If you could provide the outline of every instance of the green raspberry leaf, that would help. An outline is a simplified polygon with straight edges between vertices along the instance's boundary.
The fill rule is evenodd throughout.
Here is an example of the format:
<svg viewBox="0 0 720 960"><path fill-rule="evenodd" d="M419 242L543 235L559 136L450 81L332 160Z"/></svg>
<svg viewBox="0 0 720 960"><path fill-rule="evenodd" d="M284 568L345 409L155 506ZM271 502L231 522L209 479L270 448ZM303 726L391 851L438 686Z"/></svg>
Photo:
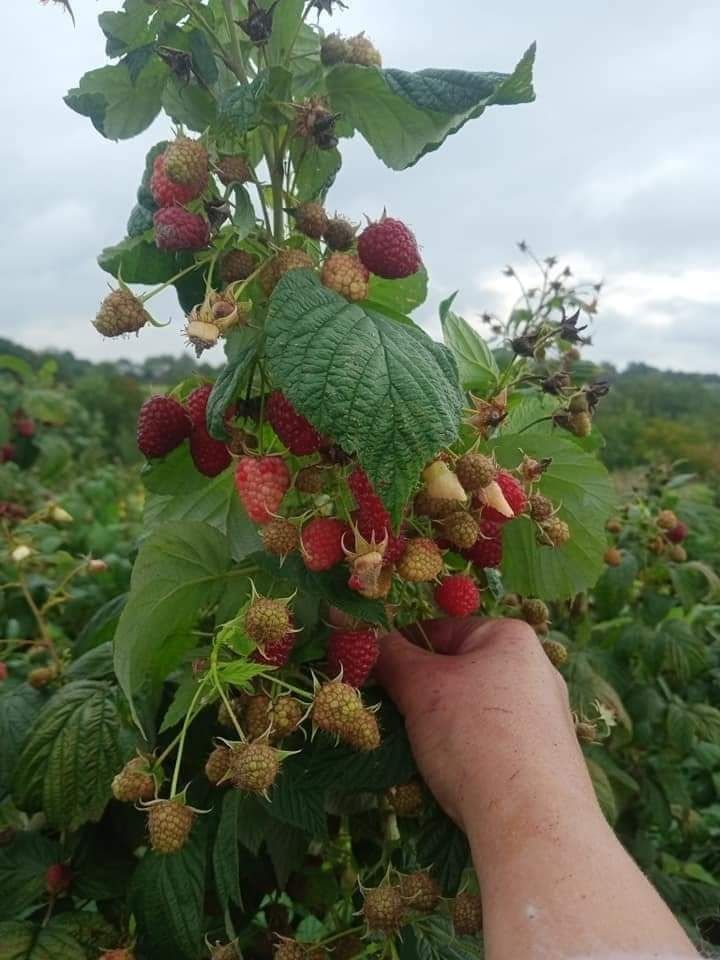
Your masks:
<svg viewBox="0 0 720 960"><path fill-rule="evenodd" d="M455 294L440 304L440 315L444 339L447 346L451 351L458 365L460 380L463 387L481 396L492 390L497 381L499 372L496 361L488 345L478 332L471 327L469 323L450 309Z"/></svg>
<svg viewBox="0 0 720 960"><path fill-rule="evenodd" d="M11 920L0 924L0 959L5 960L86 960L88 954L85 950L70 933L53 923L44 928L36 925L29 921Z"/></svg>
<svg viewBox="0 0 720 960"><path fill-rule="evenodd" d="M227 440L228 434L224 420L226 412L234 401L240 388L248 376L257 351L259 340L258 332L255 328L244 327L229 334L225 347L227 363L216 380L208 401L206 415L208 432L218 440Z"/></svg>
<svg viewBox="0 0 720 960"><path fill-rule="evenodd" d="M535 526L527 517L518 518L503 526L503 581L508 591L550 600L570 597L594 584L604 569L603 556L606 546L605 522L612 512L615 498L607 471L599 461L576 443L557 434L544 431L541 426L536 430L501 436L492 446L500 465L506 468L516 468L524 453L539 460L548 457L553 461L539 482L538 490L560 508L558 516L570 526L571 539L560 548L538 545Z"/></svg>
<svg viewBox="0 0 720 960"><path fill-rule="evenodd" d="M116 278L121 275L124 282L131 284L135 283L149 285L165 282L194 261L189 253L175 253L159 250L154 243L145 239L141 235L124 240L120 243L104 249L98 256L99 267Z"/></svg>
<svg viewBox="0 0 720 960"><path fill-rule="evenodd" d="M150 126L160 111L162 94L169 72L158 58L152 58L134 77L127 63L106 66L86 73L81 79L78 87L71 89L64 99L65 103L76 112L89 118L99 133L108 139L117 140L132 138Z"/></svg>
<svg viewBox="0 0 720 960"><path fill-rule="evenodd" d="M364 305L353 304L321 285L317 277L309 271L294 270L284 276L274 291L266 326L266 355L274 384L283 390L297 409L323 433L334 438L347 453L356 454L395 521L399 522L406 501L416 483L421 469L439 449L452 443L457 436L464 399L459 387L455 363L448 351L411 323L398 323Z"/></svg>
<svg viewBox="0 0 720 960"><path fill-rule="evenodd" d="M400 70L372 68L349 64L338 65L328 72L326 83L333 111L338 112L362 134L379 158L392 169L401 170L413 165L426 154L439 148L447 137L461 129L467 121L479 117L488 106L527 103L535 99L531 77L536 49L532 44L511 74L430 69L412 73Z"/></svg>
<svg viewBox="0 0 720 960"><path fill-rule="evenodd" d="M123 756L120 741L120 717L115 692L106 683L88 680L76 680L68 684L52 697L37 717L19 759L15 777L14 792L17 805L28 812L43 811L49 824L60 829L75 830L88 820L99 820L110 797L110 786L112 778L122 764Z"/></svg>
<svg viewBox="0 0 720 960"><path fill-rule="evenodd" d="M115 667L118 680L130 703L136 720L134 697L144 683L158 681L178 663L185 652L195 642L189 630L201 611L220 598L230 563L229 542L221 532L206 523L184 521L165 524L153 532L141 546L132 574L130 595L121 615L115 637ZM169 649L174 649L174 663L168 663ZM174 636L176 643L169 643Z"/></svg>
<svg viewBox="0 0 720 960"><path fill-rule="evenodd" d="M425 267L422 267L406 279L390 280L371 275L367 303L369 307L376 305L381 311L388 308L392 311L396 311L402 314L409 314L427 300L428 276Z"/></svg>

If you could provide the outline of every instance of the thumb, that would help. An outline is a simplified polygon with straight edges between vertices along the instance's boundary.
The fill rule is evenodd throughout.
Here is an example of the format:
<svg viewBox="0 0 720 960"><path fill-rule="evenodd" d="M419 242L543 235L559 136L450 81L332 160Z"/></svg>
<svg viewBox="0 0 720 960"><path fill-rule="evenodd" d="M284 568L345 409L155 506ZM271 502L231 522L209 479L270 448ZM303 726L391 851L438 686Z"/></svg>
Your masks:
<svg viewBox="0 0 720 960"><path fill-rule="evenodd" d="M380 637L380 654L374 672L376 677L404 716L411 709L413 696L419 687L414 678L419 670L428 671L434 655L417 647L395 630Z"/></svg>

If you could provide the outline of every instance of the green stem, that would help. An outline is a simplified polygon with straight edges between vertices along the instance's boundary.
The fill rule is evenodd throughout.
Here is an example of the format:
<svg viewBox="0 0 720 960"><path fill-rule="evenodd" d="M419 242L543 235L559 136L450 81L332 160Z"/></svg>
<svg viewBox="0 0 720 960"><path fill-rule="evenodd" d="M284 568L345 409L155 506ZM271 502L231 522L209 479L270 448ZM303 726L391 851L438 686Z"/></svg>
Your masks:
<svg viewBox="0 0 720 960"><path fill-rule="evenodd" d="M155 763L156 765L160 765L170 754L174 750L182 735L182 729L173 739L163 752L156 758Z"/></svg>
<svg viewBox="0 0 720 960"><path fill-rule="evenodd" d="M187 10L190 15L210 37L216 45L218 54L228 67L234 71L234 65L229 61L224 47L220 38L216 32L199 11L186 0L179 0L182 6Z"/></svg>
<svg viewBox="0 0 720 960"><path fill-rule="evenodd" d="M170 798L174 797L176 794L179 778L183 751L187 732L192 721L195 708L199 698L204 689L206 682L206 678L203 678L196 691L184 720L182 729L178 739L178 747L175 765L170 790Z"/></svg>
<svg viewBox="0 0 720 960"><path fill-rule="evenodd" d="M313 699L309 692L286 682L270 674L267 679L271 683L279 685L288 690L294 693L305 700L306 698L309 703Z"/></svg>
<svg viewBox="0 0 720 960"><path fill-rule="evenodd" d="M229 716L232 721L238 735L242 739L243 733L231 704L221 683L218 675L217 666L217 661L219 649L219 645L215 643L211 656L211 662L210 675Z"/></svg>
<svg viewBox="0 0 720 960"><path fill-rule="evenodd" d="M239 41L238 35L234 20L233 0L223 0L223 7L227 26L230 38L230 57L233 71L241 84L247 83L246 70Z"/></svg>
<svg viewBox="0 0 720 960"><path fill-rule="evenodd" d="M208 261L197 261L187 267L155 289L147 293L142 295L139 299L144 303L173 284L179 279L185 275L202 266Z"/></svg>
<svg viewBox="0 0 720 960"><path fill-rule="evenodd" d="M347 929L334 934L318 943L317 946L325 946L344 937L363 933L364 928L363 924L353 928Z"/></svg>

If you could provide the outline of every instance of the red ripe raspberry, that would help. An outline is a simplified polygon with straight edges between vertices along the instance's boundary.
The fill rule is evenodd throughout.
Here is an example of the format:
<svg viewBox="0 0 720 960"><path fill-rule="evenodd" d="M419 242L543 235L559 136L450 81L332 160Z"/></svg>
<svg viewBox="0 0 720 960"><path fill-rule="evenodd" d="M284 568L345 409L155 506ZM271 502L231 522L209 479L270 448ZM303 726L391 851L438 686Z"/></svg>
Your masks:
<svg viewBox="0 0 720 960"><path fill-rule="evenodd" d="M67 890L71 885L73 877L72 871L68 865L60 863L56 863L47 868L45 875L45 884L48 893L54 896L58 896Z"/></svg>
<svg viewBox="0 0 720 960"><path fill-rule="evenodd" d="M205 426L201 424L193 427L190 436L190 452L196 469L202 474L209 477L217 476L230 465L232 458L225 444L212 437Z"/></svg>
<svg viewBox="0 0 720 960"><path fill-rule="evenodd" d="M261 648L256 649L249 658L254 662L280 667L284 666L288 661L295 643L296 633L291 631L279 640L268 642Z"/></svg>
<svg viewBox="0 0 720 960"><path fill-rule="evenodd" d="M502 560L502 541L500 537L495 537L483 538L481 535L471 549L461 551L463 556L479 567L488 568L498 567Z"/></svg>
<svg viewBox="0 0 720 960"><path fill-rule="evenodd" d="M476 612L480 604L480 593L475 583L471 577L461 574L454 574L443 579L436 589L434 595L437 604L447 615L459 617L468 616Z"/></svg>
<svg viewBox="0 0 720 960"><path fill-rule="evenodd" d="M239 497L250 519L259 524L267 523L271 521L290 485L291 479L289 470L284 460L277 456L258 457L246 455L240 458L237 464L235 482Z"/></svg>
<svg viewBox="0 0 720 960"><path fill-rule="evenodd" d="M384 217L382 220L368 225L358 238L358 255L365 267L378 276L389 279L397 279L407 277L415 273L420 267L422 263L415 237L405 224L396 219Z"/></svg>
<svg viewBox="0 0 720 960"><path fill-rule="evenodd" d="M155 203L162 208L186 204L200 195L206 187L208 178L187 184L180 184L173 181L168 178L165 171L165 155L160 155L154 160L153 173L150 182L150 189Z"/></svg>
<svg viewBox="0 0 720 960"><path fill-rule="evenodd" d="M212 391L212 384L206 384L198 387L190 393L185 402L191 422L193 426L206 425L206 409L209 398Z"/></svg>
<svg viewBox="0 0 720 960"><path fill-rule="evenodd" d="M344 521L334 517L316 517L308 522L301 531L301 550L304 562L307 568L313 571L326 571L344 560L343 537L347 543L351 542L351 530Z"/></svg>
<svg viewBox="0 0 720 960"><path fill-rule="evenodd" d="M516 517L525 511L527 503L527 496L520 482L512 475L506 471L498 471L495 478ZM504 523L513 518L506 517L491 507L485 507L482 514L488 519L500 524Z"/></svg>
<svg viewBox="0 0 720 960"><path fill-rule="evenodd" d="M153 218L156 246L161 250L175 251L182 250L200 250L205 248L209 241L209 226L207 221L201 217L191 213L180 206L162 208L155 213Z"/></svg>
<svg viewBox="0 0 720 960"><path fill-rule="evenodd" d="M677 524L670 529L665 534L668 540L675 544L680 543L687 537L689 530L686 524L679 520Z"/></svg>
<svg viewBox="0 0 720 960"><path fill-rule="evenodd" d="M356 501L358 508L354 514L353 519L361 535L368 540L374 538L379 544L388 534L388 541L384 558L387 563L396 563L404 552L407 541L402 535L396 536L392 533L391 517L364 471L357 466L348 477L348 485Z"/></svg>
<svg viewBox="0 0 720 960"><path fill-rule="evenodd" d="M331 675L337 675L342 667L342 680L354 687L361 687L367 680L379 656L379 646L376 632L372 627L359 629L335 630L330 635L327 652L328 665Z"/></svg>
<svg viewBox="0 0 720 960"><path fill-rule="evenodd" d="M142 405L138 418L137 429L137 443L141 452L148 458L165 456L181 444L190 432L191 424L186 410L175 400L169 397L157 395L150 398Z"/></svg>
<svg viewBox="0 0 720 960"><path fill-rule="evenodd" d="M301 456L316 452L326 445L326 441L305 417L299 413L281 391L275 390L269 396L266 407L266 416L276 434L293 454Z"/></svg>

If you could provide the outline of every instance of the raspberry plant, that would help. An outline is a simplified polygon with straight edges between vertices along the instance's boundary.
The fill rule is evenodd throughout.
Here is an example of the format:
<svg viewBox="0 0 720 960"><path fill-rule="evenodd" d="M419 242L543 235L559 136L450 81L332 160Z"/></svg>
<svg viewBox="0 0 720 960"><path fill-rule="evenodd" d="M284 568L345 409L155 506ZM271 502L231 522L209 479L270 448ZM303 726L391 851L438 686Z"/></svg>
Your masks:
<svg viewBox="0 0 720 960"><path fill-rule="evenodd" d="M34 938L66 940L66 954L43 942L48 956L95 956L102 949L139 957L298 956L447 954L479 955L480 901L464 838L421 787L400 719L371 680L381 630L434 616L503 609L501 599L513 593L543 638L550 632L539 601L562 602L589 588L601 573L613 500L591 417L605 390L576 359L582 330L562 291L511 317L495 350L453 308L453 296L439 305L445 344L434 342L410 316L425 302L428 282L419 242L385 196L364 226L333 210L328 197L341 168L341 141L358 133L394 171L412 166L490 106L532 101L533 46L510 74L431 69L413 73L381 66L381 56L364 33L348 39L326 28L334 1L126 0L122 10L99 16L111 64L86 74L65 101L110 140L126 139L144 131L163 110L169 136L150 150L123 241L100 254L100 266L117 279L94 321L104 337L138 334L152 322L152 296L173 285L185 316L183 336L198 356L225 353L225 364L213 384L192 378L147 401L137 425L146 495L143 531L128 595L114 602L96 633L118 618L113 647L116 682L56 666L54 690L23 746L23 765L11 789L21 818L43 812L74 879L50 896L45 926L36 927L36 890L21 904L32 916L5 926L20 951ZM90 900L109 927L90 937L79 904ZM99 821L126 841L106 852L92 837ZM81 880L106 860L120 879ZM561 664L560 639L546 638L548 655ZM68 747L54 758L52 737L61 728ZM75 762L95 749L104 763ZM47 758L55 759L54 778L44 784Z"/></svg>

